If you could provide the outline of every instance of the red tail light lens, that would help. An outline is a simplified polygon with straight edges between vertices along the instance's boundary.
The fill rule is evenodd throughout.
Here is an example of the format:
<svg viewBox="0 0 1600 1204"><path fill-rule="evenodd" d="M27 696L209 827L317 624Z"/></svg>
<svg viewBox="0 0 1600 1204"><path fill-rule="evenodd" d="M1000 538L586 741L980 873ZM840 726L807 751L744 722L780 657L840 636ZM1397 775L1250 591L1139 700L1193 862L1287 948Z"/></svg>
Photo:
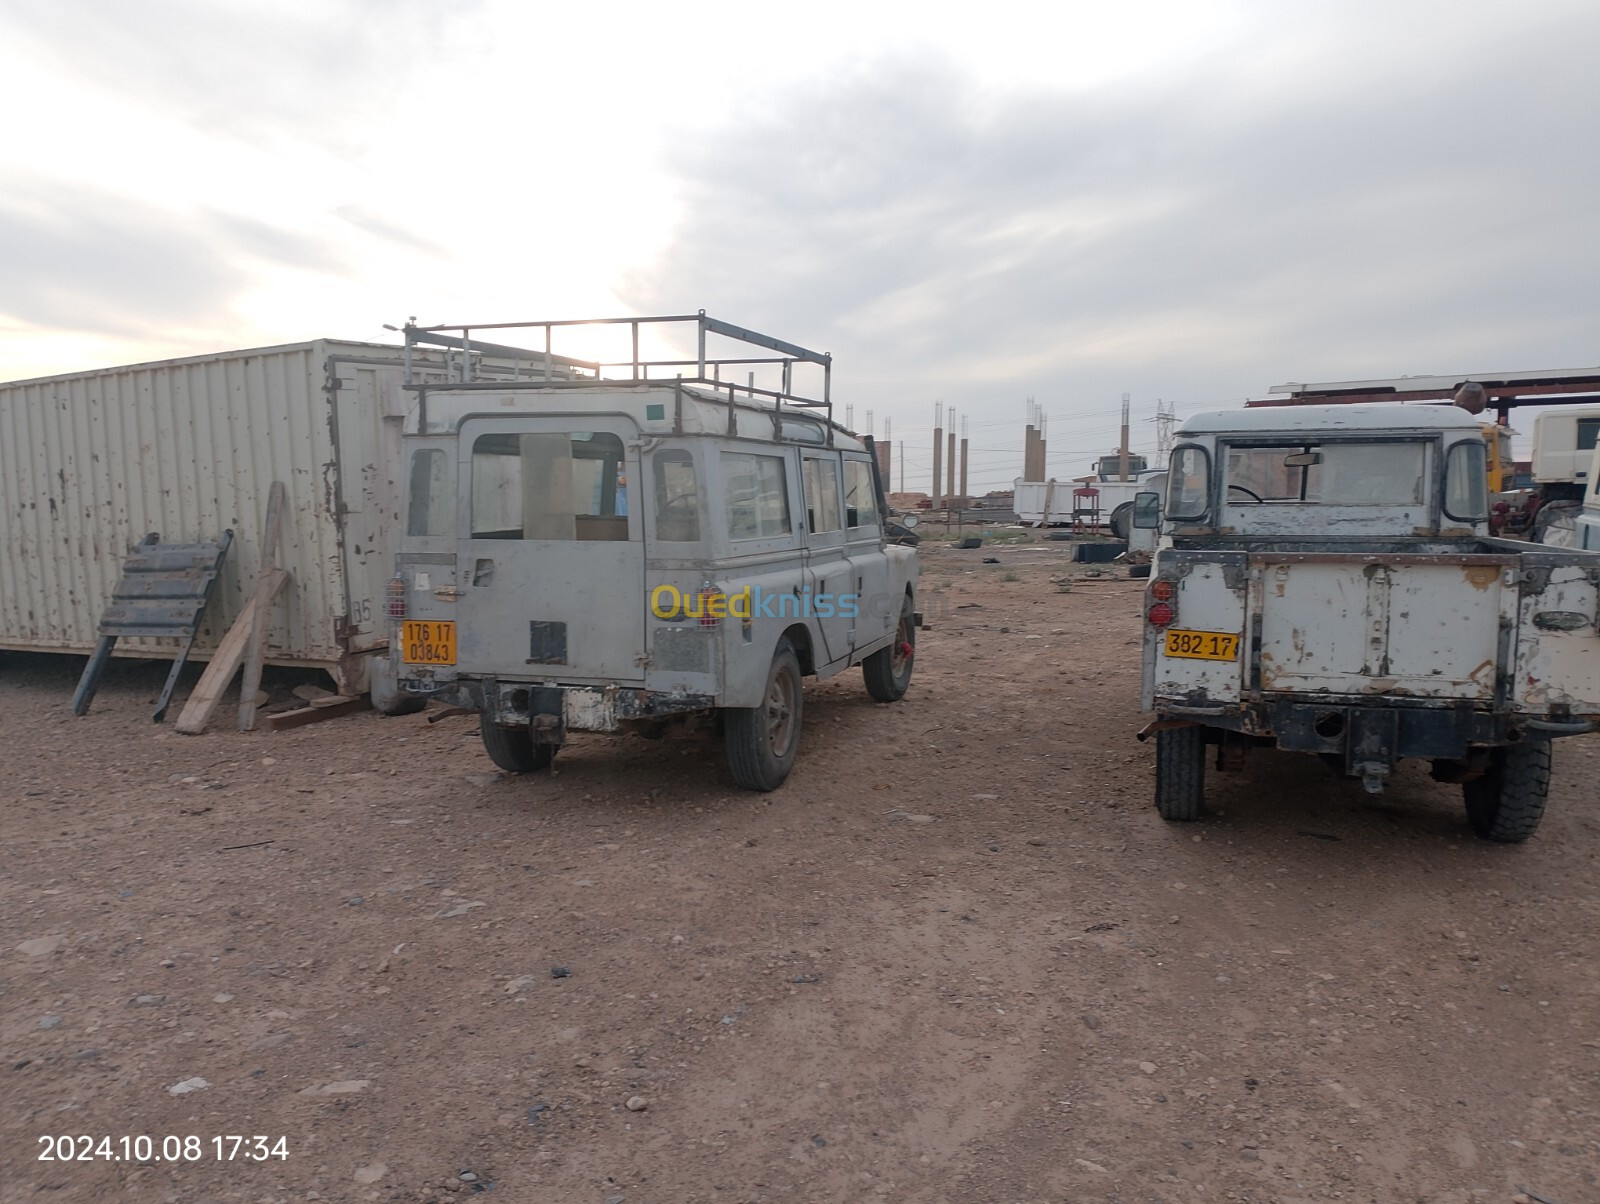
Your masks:
<svg viewBox="0 0 1600 1204"><path fill-rule="evenodd" d="M1175 616L1174 608L1166 602L1159 601L1151 605L1147 613L1147 619L1152 626L1165 627L1171 624Z"/></svg>
<svg viewBox="0 0 1600 1204"><path fill-rule="evenodd" d="M717 627L719 622L719 616L713 605L726 608L726 601L717 601L724 596L718 591L709 589L702 589L699 593L698 598L699 602L698 623L700 627Z"/></svg>
<svg viewBox="0 0 1600 1204"><path fill-rule="evenodd" d="M392 619L403 619L407 614L406 592L407 584L404 577L397 574L388 581L386 589L386 615Z"/></svg>
<svg viewBox="0 0 1600 1204"><path fill-rule="evenodd" d="M1169 602L1175 597L1176 591L1175 585L1172 581L1164 579L1157 579L1149 586L1149 594L1158 601Z"/></svg>

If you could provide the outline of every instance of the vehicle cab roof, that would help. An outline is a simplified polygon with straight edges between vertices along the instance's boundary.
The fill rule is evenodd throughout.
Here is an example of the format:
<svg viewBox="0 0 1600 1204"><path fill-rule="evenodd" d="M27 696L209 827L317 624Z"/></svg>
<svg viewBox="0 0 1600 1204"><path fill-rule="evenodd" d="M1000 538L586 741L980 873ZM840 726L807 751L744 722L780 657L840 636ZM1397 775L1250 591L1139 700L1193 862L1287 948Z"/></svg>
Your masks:
<svg viewBox="0 0 1600 1204"><path fill-rule="evenodd" d="M1276 406L1198 413L1183 420L1176 433L1180 437L1216 434L1330 434L1462 431L1478 431L1482 420L1453 405L1330 405Z"/></svg>

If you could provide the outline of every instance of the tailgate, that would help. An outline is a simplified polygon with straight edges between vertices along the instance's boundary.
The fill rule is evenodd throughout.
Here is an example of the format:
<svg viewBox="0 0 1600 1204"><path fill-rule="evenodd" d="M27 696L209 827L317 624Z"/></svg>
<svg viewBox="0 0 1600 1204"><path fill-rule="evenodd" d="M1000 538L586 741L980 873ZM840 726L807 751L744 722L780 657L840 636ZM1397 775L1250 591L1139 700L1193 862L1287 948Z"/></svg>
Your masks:
<svg viewBox="0 0 1600 1204"><path fill-rule="evenodd" d="M1393 555L1318 553L1314 554L1256 554L1251 557L1252 610L1259 620L1258 650L1261 688L1264 692L1396 695L1440 699L1492 701L1517 619L1516 557L1508 555Z"/></svg>

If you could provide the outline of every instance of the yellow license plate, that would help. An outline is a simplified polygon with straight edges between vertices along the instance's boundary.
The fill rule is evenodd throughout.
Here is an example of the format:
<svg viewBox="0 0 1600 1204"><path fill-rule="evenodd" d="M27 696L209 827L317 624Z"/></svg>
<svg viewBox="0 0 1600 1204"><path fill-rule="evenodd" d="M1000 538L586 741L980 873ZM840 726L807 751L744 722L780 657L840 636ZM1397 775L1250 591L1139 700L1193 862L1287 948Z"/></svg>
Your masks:
<svg viewBox="0 0 1600 1204"><path fill-rule="evenodd" d="M456 641L456 624L452 621L420 621L406 620L402 626L402 662L408 664L433 665L455 665L457 660Z"/></svg>
<svg viewBox="0 0 1600 1204"><path fill-rule="evenodd" d="M1169 629L1165 634L1164 653L1169 657L1231 661L1237 659L1240 637L1236 634L1193 630Z"/></svg>

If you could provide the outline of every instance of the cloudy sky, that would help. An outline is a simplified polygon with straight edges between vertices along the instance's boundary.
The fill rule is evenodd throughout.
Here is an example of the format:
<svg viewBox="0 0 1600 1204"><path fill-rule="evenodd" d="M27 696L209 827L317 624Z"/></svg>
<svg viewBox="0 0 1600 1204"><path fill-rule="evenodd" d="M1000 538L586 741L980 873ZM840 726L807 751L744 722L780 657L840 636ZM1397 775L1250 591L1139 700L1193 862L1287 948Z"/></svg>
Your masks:
<svg viewBox="0 0 1600 1204"><path fill-rule="evenodd" d="M1136 447L1151 447L1158 398L1185 412L1239 403L1277 383L1600 364L1600 78L1591 67L1600 21L1594 0L1300 0L1133 0L1120 4L811 4L786 11L750 3L533 5L497 0L442 5L411 0L11 0L0 17L0 92L8 117L0 161L0 380L322 336L385 340L384 322L473 322L705 311L835 355L835 397L907 443L908 486L927 468L934 402L952 407L970 423L975 487L1006 485L1018 470L1027 397L1049 414L1051 474L1072 475L1114 444L1120 395L1132 394Z"/></svg>

